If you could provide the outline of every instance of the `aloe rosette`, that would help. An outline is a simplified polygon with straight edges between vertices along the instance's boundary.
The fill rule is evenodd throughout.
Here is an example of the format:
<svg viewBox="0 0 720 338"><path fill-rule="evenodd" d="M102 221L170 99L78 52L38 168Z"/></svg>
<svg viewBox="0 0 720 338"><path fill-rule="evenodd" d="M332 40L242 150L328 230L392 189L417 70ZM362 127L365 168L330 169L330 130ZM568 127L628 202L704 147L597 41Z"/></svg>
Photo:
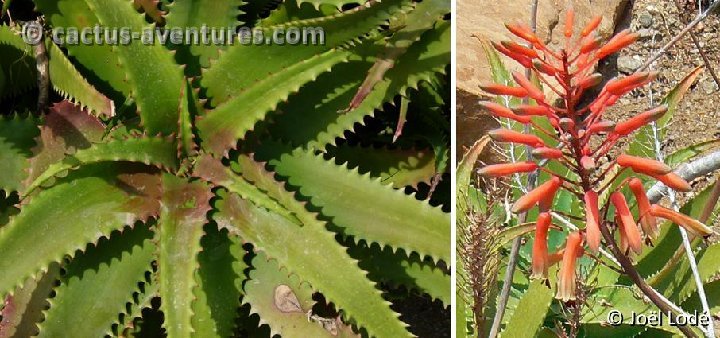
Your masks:
<svg viewBox="0 0 720 338"><path fill-rule="evenodd" d="M24 109L35 109L36 59L32 47L23 43L17 26L0 26L0 103L21 113L0 117L0 299L0 336L129 336L212 337L280 335L288 337L358 336L399 337L414 335L389 303L412 293L422 294L443 308L450 304L450 221L447 198L429 188L448 189L441 179L447 168L448 141L446 88L450 49L449 1L370 1L358 6L335 0L268 2L214 1L37 0L37 9L49 27L129 27L135 31L149 29L250 26L270 32L291 27L312 27L326 31L325 44L289 45L231 45L171 46L141 43L58 46L46 38L52 106L29 115ZM409 125L394 145L385 132L404 108Z"/></svg>

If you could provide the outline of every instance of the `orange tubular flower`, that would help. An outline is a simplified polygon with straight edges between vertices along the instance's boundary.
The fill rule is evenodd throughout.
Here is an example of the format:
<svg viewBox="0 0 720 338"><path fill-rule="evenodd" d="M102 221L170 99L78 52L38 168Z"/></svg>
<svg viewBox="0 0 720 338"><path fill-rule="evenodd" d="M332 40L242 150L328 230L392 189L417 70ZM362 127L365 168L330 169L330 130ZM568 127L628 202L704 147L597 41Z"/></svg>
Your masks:
<svg viewBox="0 0 720 338"><path fill-rule="evenodd" d="M506 86L498 84L483 84L479 86L484 91L494 95L507 95L516 97L520 98L524 98L528 96L527 92L524 88L520 87L514 87Z"/></svg>
<svg viewBox="0 0 720 338"><path fill-rule="evenodd" d="M531 59L534 59L539 57L538 53L533 49L526 47L514 42L508 41L501 42L503 47L510 51L524 56Z"/></svg>
<svg viewBox="0 0 720 338"><path fill-rule="evenodd" d="M577 85L579 87L583 89L585 89L593 87L601 83L602 79L602 74L598 73L594 73L590 75L581 80Z"/></svg>
<svg viewBox="0 0 720 338"><path fill-rule="evenodd" d="M683 192L687 192L691 190L691 187L689 183L681 177L674 173L671 172L663 175L659 175L647 174L650 176L665 184L667 186L677 191Z"/></svg>
<svg viewBox="0 0 720 338"><path fill-rule="evenodd" d="M548 231L551 224L551 215L547 212L539 213L536 223L535 235L534 239L532 255L532 278L546 278L549 264L547 241Z"/></svg>
<svg viewBox="0 0 720 338"><path fill-rule="evenodd" d="M639 35L635 33L630 33L629 30L624 30L616 35L607 43L599 49L596 55L596 59L601 59L622 49L628 46L633 43L638 39Z"/></svg>
<svg viewBox="0 0 720 338"><path fill-rule="evenodd" d="M519 105L511 110L519 115L540 116L550 116L555 113L549 108L544 106L534 105Z"/></svg>
<svg viewBox="0 0 720 338"><path fill-rule="evenodd" d="M532 155L539 158L550 159L557 159L562 157L564 153L560 150L555 148L544 147L540 147L542 148L537 148L532 151Z"/></svg>
<svg viewBox="0 0 720 338"><path fill-rule="evenodd" d="M600 132L607 132L612 131L614 130L616 125L614 122L610 121L600 121L593 124L588 128L587 133L594 134L596 134Z"/></svg>
<svg viewBox="0 0 720 338"><path fill-rule="evenodd" d="M532 60L526 56L512 51L506 48L502 45L493 42L492 44L496 50L512 59L516 61L526 68L532 68Z"/></svg>
<svg viewBox="0 0 720 338"><path fill-rule="evenodd" d="M640 179L636 178L632 178L629 182L629 186L635 197L638 204L639 216L639 220L644 233L648 236L653 239L657 238L658 230L656 218L650 212L650 204Z"/></svg>
<svg viewBox="0 0 720 338"><path fill-rule="evenodd" d="M513 213L517 213L527 211L539 202L549 196L554 196L561 183L561 179L557 177L553 176L550 180L540 185L533 190L524 195L514 203L511 209Z"/></svg>
<svg viewBox="0 0 720 338"><path fill-rule="evenodd" d="M505 27L512 33L518 37L524 40L533 44L540 41L538 37L527 27L520 24L506 24Z"/></svg>
<svg viewBox="0 0 720 338"><path fill-rule="evenodd" d="M640 233L637 225L630 211L624 196L621 192L617 191L611 194L610 199L611 203L614 205L616 214L623 230L620 236L624 235L630 248L636 253L639 254L642 250L642 242Z"/></svg>
<svg viewBox="0 0 720 338"><path fill-rule="evenodd" d="M599 220L598 194L594 190L589 190L584 195L585 209L586 223L585 232L588 245L591 250L596 253L598 252L601 240L601 236Z"/></svg>
<svg viewBox="0 0 720 338"><path fill-rule="evenodd" d="M550 76L555 76L558 70L551 66L539 60L534 60L533 63L533 67L534 65L535 69L542 73L546 74Z"/></svg>
<svg viewBox="0 0 720 338"><path fill-rule="evenodd" d="M545 100L545 96L541 90L537 88L522 74L518 72L513 72L512 74L513 78L517 84L526 89L528 92L529 97L533 99L538 102L542 102Z"/></svg>
<svg viewBox="0 0 720 338"><path fill-rule="evenodd" d="M531 117L525 116L516 115L513 111L506 107L502 105L492 102L486 101L482 101L478 104L488 110L491 114L499 118L508 118L523 124L527 124L531 121Z"/></svg>
<svg viewBox="0 0 720 338"><path fill-rule="evenodd" d="M621 95L633 89L637 86L644 83L649 79L654 79L658 73L643 72L639 72L620 79L615 79L610 81L606 84L605 89L612 94Z"/></svg>
<svg viewBox="0 0 720 338"><path fill-rule="evenodd" d="M706 237L713 233L712 229L699 221L693 218L656 204L653 204L650 208L650 214L654 216L663 218L681 226L690 232L697 236Z"/></svg>
<svg viewBox="0 0 720 338"><path fill-rule="evenodd" d="M488 165L478 170L478 174L485 176L490 176L492 177L509 175L517 173L523 173L532 172L538 169L538 165L534 162L526 161L528 162L510 163Z"/></svg>
<svg viewBox="0 0 720 338"><path fill-rule="evenodd" d="M622 167L628 167L637 172L652 175L664 175L671 172L673 170L670 167L663 163L650 159L633 156L625 154L621 154L617 159L617 164Z"/></svg>
<svg viewBox="0 0 720 338"><path fill-rule="evenodd" d="M545 145L543 141L538 137L534 135L520 133L512 130L504 129L497 129L489 131L488 134L493 140L500 142L509 142L523 144L533 147L541 147Z"/></svg>
<svg viewBox="0 0 720 338"><path fill-rule="evenodd" d="M581 32L581 37L585 37L589 35L599 26L602 21L602 16L596 16L585 26Z"/></svg>
<svg viewBox="0 0 720 338"><path fill-rule="evenodd" d="M556 297L557 298L565 302L575 299L576 282L575 277L575 268L577 257L582 255L582 236L577 232L573 232L568 236L565 249L563 255L562 264L559 272L558 289Z"/></svg>
<svg viewBox="0 0 720 338"><path fill-rule="evenodd" d="M655 121L661 117L667 112L668 108L667 106L663 105L650 110L646 111L631 118L626 121L617 124L615 131L618 135L625 136L630 134L641 127Z"/></svg>
<svg viewBox="0 0 720 338"><path fill-rule="evenodd" d="M601 45L602 39L600 38L593 38L586 41L581 45L580 52L582 54L586 54L596 49Z"/></svg>
<svg viewBox="0 0 720 338"><path fill-rule="evenodd" d="M564 33L564 37L568 38L572 37L573 33L574 14L574 10L572 9L567 9Z"/></svg>

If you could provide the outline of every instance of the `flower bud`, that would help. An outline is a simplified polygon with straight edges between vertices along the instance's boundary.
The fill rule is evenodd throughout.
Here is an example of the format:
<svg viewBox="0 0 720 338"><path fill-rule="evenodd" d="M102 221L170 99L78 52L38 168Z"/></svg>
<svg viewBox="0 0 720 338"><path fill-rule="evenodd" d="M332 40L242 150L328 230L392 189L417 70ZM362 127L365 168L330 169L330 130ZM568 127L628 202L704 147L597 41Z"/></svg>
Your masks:
<svg viewBox="0 0 720 338"><path fill-rule="evenodd" d="M681 177L674 173L671 172L663 175L659 175L647 174L650 176L665 184L667 186L677 191L684 192L690 191L691 187L689 183Z"/></svg>
<svg viewBox="0 0 720 338"><path fill-rule="evenodd" d="M644 233L649 237L653 239L657 238L658 230L656 218L650 213L650 204L640 179L636 178L631 178L628 184L637 202L639 214L639 220Z"/></svg>
<svg viewBox="0 0 720 338"><path fill-rule="evenodd" d="M574 11L571 7L567 10L566 17L564 31L564 35L567 39L568 38L572 37L573 33L574 23Z"/></svg>
<svg viewBox="0 0 720 338"><path fill-rule="evenodd" d="M586 223L585 231L588 245L593 252L597 253L599 249L601 239L600 224L598 201L598 195L594 190L589 190L584 195Z"/></svg>
<svg viewBox="0 0 720 338"><path fill-rule="evenodd" d="M625 154L621 154L617 159L617 164L622 167L630 167L633 171L646 174L659 175L663 175L668 173L672 171L670 167L665 164L655 160L633 156Z"/></svg>
<svg viewBox="0 0 720 338"><path fill-rule="evenodd" d="M500 142L509 142L523 144L533 147L541 147L545 145L543 141L538 137L534 135L520 133L512 130L504 129L497 129L489 131L488 134L493 140Z"/></svg>
<svg viewBox="0 0 720 338"><path fill-rule="evenodd" d="M537 88L522 74L518 72L513 72L512 76L517 84L526 89L528 92L529 97L533 99L538 102L541 102L545 100L545 97L542 91Z"/></svg>
<svg viewBox="0 0 720 338"><path fill-rule="evenodd" d="M539 213L536 223L535 236L533 244L532 259L532 277L537 278L546 278L549 264L547 240L549 228L551 224L551 215L547 212Z"/></svg>
<svg viewBox="0 0 720 338"><path fill-rule="evenodd" d="M478 104L488 110L491 114L499 118L508 118L516 121L523 124L527 124L531 121L531 117L527 116L522 116L514 114L512 110L502 105L492 102L486 101L482 101Z"/></svg>
<svg viewBox="0 0 720 338"><path fill-rule="evenodd" d="M587 89L595 86L602 82L602 74L598 73L594 73L590 75L581 80L577 85L579 87L583 89Z"/></svg>
<svg viewBox="0 0 720 338"><path fill-rule="evenodd" d="M507 95L516 97L520 98L524 98L528 96L527 92L524 88L520 87L516 87L506 86L498 84L481 84L480 87L484 91L494 95Z"/></svg>
<svg viewBox="0 0 720 338"><path fill-rule="evenodd" d="M628 46L633 43L638 39L639 35L636 33L632 33L628 30L624 30L616 35L609 41L603 46L599 49L596 55L597 59L601 59L622 49Z"/></svg>
<svg viewBox="0 0 720 338"><path fill-rule="evenodd" d="M610 81L606 84L605 89L609 92L616 95L622 95L639 86L656 77L657 73L643 72L639 72L619 79L617 78Z"/></svg>
<svg viewBox="0 0 720 338"><path fill-rule="evenodd" d="M520 64L525 68L532 68L532 60L524 55L514 52L510 50L499 44L492 42L493 47L499 52L514 60Z"/></svg>
<svg viewBox="0 0 720 338"><path fill-rule="evenodd" d="M624 235L630 248L638 255L642 250L642 242L640 233L637 225L630 211L624 196L621 192L617 191L611 194L610 199L611 202L615 208L615 212L620 222L620 225L622 229L621 237Z"/></svg>
<svg viewBox="0 0 720 338"><path fill-rule="evenodd" d="M681 226L690 232L697 236L706 237L713 233L712 229L708 227L699 221L693 218L675 211L656 204L653 204L650 208L650 214L654 216L663 218Z"/></svg>
<svg viewBox="0 0 720 338"><path fill-rule="evenodd" d="M591 134L596 134L600 132L606 132L613 131L615 128L615 123L616 122L604 120L606 121L599 121L594 123L588 128L587 132Z"/></svg>
<svg viewBox="0 0 720 338"><path fill-rule="evenodd" d="M539 42L540 40L529 28L520 24L505 24L506 28L513 34L522 39L531 43Z"/></svg>
<svg viewBox="0 0 720 338"><path fill-rule="evenodd" d="M575 267L578 255L582 255L582 236L577 232L573 232L568 236L558 277L558 289L556 297L561 300L566 302L575 299L576 288Z"/></svg>
<svg viewBox="0 0 720 338"><path fill-rule="evenodd" d="M514 213L520 213L528 210L542 200L550 196L554 196L561 183L560 178L553 176L550 180L542 184L531 191L524 195L513 204L511 211Z"/></svg>
<svg viewBox="0 0 720 338"><path fill-rule="evenodd" d="M562 151L558 149L554 148L544 147L539 147L541 148L536 148L532 150L532 155L539 158L550 159L557 159L562 157L563 155Z"/></svg>
<svg viewBox="0 0 720 338"><path fill-rule="evenodd" d="M596 163L593 157L589 156L582 156L580 163L583 169L588 171L596 168Z"/></svg>
<svg viewBox="0 0 720 338"><path fill-rule="evenodd" d="M485 176L490 176L492 177L509 175L517 173L525 173L532 172L537 170L538 166L535 162L527 161L528 162L508 163L488 165L478 170L478 174Z"/></svg>
<svg viewBox="0 0 720 338"><path fill-rule="evenodd" d="M538 53L533 49L526 47L514 42L508 41L502 41L501 43L504 47L510 51L524 56L528 58L533 59L538 58Z"/></svg>
<svg viewBox="0 0 720 338"><path fill-rule="evenodd" d="M539 60L533 60L533 64L534 68L538 70L540 72L550 76L555 76L558 70L555 68Z"/></svg>
<svg viewBox="0 0 720 338"><path fill-rule="evenodd" d="M635 116L627 120L628 121L621 122L616 125L615 132L619 135L624 136L628 135L643 126L647 125L663 116L667 112L668 108L666 105L662 105L655 108L642 113Z"/></svg>
<svg viewBox="0 0 720 338"><path fill-rule="evenodd" d="M549 108L544 106L538 105L519 105L511 109L518 115L541 116L553 116L554 112Z"/></svg>
<svg viewBox="0 0 720 338"><path fill-rule="evenodd" d="M589 35L598 27L602 20L602 16L595 16L583 29L581 32L581 37L585 37Z"/></svg>

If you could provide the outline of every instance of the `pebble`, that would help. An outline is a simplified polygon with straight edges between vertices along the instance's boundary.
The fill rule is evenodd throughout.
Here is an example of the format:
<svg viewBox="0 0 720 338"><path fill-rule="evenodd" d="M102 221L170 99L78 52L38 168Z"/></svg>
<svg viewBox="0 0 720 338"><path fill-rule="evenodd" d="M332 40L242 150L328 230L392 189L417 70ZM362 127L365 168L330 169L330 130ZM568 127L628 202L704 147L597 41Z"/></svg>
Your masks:
<svg viewBox="0 0 720 338"><path fill-rule="evenodd" d="M638 57L628 56L620 56L617 60L617 65L618 71L624 73L628 74L633 72L642 66L643 62Z"/></svg>
<svg viewBox="0 0 720 338"><path fill-rule="evenodd" d="M710 77L701 82L701 86L703 90L706 94L710 94L714 93L717 89L717 85L711 77Z"/></svg>
<svg viewBox="0 0 720 338"><path fill-rule="evenodd" d="M645 28L642 28L637 31L640 40L651 40L654 35L659 34L655 37L657 41L658 40L662 37L661 36L657 30Z"/></svg>
<svg viewBox="0 0 720 338"><path fill-rule="evenodd" d="M641 27L648 28L652 26L654 21L652 15L647 12L643 12L639 14L638 19L638 23L639 23Z"/></svg>

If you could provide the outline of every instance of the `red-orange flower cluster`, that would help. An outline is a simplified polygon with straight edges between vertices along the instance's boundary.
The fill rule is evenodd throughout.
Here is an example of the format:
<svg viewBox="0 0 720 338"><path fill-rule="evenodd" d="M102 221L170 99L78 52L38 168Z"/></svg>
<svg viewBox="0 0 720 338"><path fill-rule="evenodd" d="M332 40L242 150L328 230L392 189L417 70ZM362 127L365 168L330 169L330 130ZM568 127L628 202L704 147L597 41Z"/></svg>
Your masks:
<svg viewBox="0 0 720 338"><path fill-rule="evenodd" d="M582 105L581 98L587 90L602 83L602 76L593 70L599 60L624 48L636 41L638 36L626 30L619 33L605 43L594 33L601 22L601 17L594 18L576 35L573 27L574 16L569 9L563 33L567 39L564 49L551 50L526 26L519 24L507 24L507 29L528 45L507 41L492 44L497 51L514 60L530 71L531 79L518 72L513 73L514 84L485 84L480 87L490 94L525 99L526 103L512 107L489 101L480 103L494 117L510 119L539 131L543 138L530 133L523 133L508 129L493 130L489 134L494 141L521 144L532 149L532 154L538 161L490 165L480 169L479 173L490 177L532 172L539 169L551 173L550 178L522 196L514 203L511 210L516 213L525 212L537 206L541 211L537 219L533 246L532 273L534 277L546 278L549 265L562 261L559 273L557 297L565 301L575 299L575 280L576 260L583 255L585 243L590 252L597 253L603 243L614 246L615 236L619 238L619 247L625 254L642 252L644 241L651 242L658 234L657 216L671 221L699 236L708 236L713 231L697 220L669 209L649 203L641 179L633 177L617 182L618 177L606 181L605 176L608 172L627 170L653 178L676 190L687 191L691 187L666 164L650 159L623 154L610 161L610 168L599 165L606 163L605 158L621 138L629 135L663 116L668 110L666 104L656 107L617 123L603 119L604 112L622 96L653 81L658 75L653 72L642 72L609 80L590 103ZM585 227L568 235L565 247L552 254L548 252L547 235L552 228L551 204L558 189L564 189L580 198L585 209ZM575 174L570 179L540 165L548 161L558 162ZM637 214L633 214L624 195L620 190L627 184L637 204ZM554 105L535 83L541 83L559 96L561 104ZM599 196L609 188L613 188L603 206L599 205ZM554 130L546 130L539 123L545 118ZM608 216L608 210L613 210L614 218Z"/></svg>

